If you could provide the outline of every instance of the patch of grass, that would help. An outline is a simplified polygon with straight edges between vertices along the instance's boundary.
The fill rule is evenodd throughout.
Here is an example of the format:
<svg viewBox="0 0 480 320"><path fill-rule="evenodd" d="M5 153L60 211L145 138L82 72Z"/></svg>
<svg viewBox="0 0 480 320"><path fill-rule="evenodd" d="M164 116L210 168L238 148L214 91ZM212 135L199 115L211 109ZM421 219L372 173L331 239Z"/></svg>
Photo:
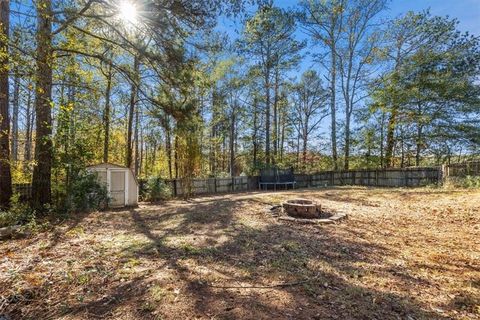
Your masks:
<svg viewBox="0 0 480 320"><path fill-rule="evenodd" d="M82 226L78 226L76 227L71 229L66 232L65 235L72 238L79 237L85 235L85 231L83 227Z"/></svg>
<svg viewBox="0 0 480 320"><path fill-rule="evenodd" d="M162 286L156 284L149 288L149 296L152 301L157 302L157 303L162 301L168 295L168 291L163 288Z"/></svg>
<svg viewBox="0 0 480 320"><path fill-rule="evenodd" d="M283 243L282 241L281 247L288 251L293 252L299 251L300 249L300 245L298 242L294 241L284 241Z"/></svg>
<svg viewBox="0 0 480 320"><path fill-rule="evenodd" d="M135 258L130 258L124 265L125 268L133 268L140 265L141 263L141 261L139 259Z"/></svg>
<svg viewBox="0 0 480 320"><path fill-rule="evenodd" d="M195 256L210 257L215 256L218 252L217 248L213 247L197 247L193 245L190 243L182 243L179 247L184 253L183 259L191 256Z"/></svg>

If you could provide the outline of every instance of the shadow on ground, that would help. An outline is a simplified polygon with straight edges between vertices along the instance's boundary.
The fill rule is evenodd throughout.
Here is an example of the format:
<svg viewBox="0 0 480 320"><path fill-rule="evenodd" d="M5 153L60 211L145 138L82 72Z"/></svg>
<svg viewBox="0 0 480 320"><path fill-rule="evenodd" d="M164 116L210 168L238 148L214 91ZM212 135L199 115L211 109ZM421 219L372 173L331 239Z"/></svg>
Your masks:
<svg viewBox="0 0 480 320"><path fill-rule="evenodd" d="M198 318L233 319L448 319L438 314L425 310L415 297L378 289L365 285L363 279L373 277L407 285L431 285L410 275L400 266L379 267L384 259L399 254L391 249L364 241L360 234L356 237L348 225L317 227L280 223L266 213L258 202L247 200L238 201L224 197L188 202L177 201L163 205L113 213L103 216L97 224L87 223L85 234L106 235L143 239L128 245L102 251L85 266L82 260L83 269L103 270L102 276L94 275L84 284L61 279L57 294L67 296L69 290L81 288L87 298L63 304L60 298L50 290L56 286L48 281L30 289L31 294L26 300L24 291L4 297L4 311L14 319L35 319L46 318L85 319L101 318L122 319L175 319ZM53 237L50 244L44 248L43 252L55 251L60 241L72 250L85 251L85 246L97 244L100 240L83 241L79 249L71 239L59 235ZM338 201L352 201L338 195L331 195ZM80 220L72 224L73 229L85 221ZM109 219L117 219L119 223L112 225ZM83 259L72 252L72 259Z"/></svg>

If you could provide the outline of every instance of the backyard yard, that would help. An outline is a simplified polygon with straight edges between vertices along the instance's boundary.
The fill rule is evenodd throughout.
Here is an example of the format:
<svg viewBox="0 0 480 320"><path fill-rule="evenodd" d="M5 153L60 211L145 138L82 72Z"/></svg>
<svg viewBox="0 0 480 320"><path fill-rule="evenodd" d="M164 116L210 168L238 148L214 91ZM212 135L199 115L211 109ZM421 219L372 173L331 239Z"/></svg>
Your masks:
<svg viewBox="0 0 480 320"><path fill-rule="evenodd" d="M345 187L275 192L258 192L199 197L187 201L175 200L155 205L140 204L139 208L85 214L45 232L21 239L0 242L0 314L12 319L471 319L480 318L480 191L457 190L453 191L432 188L394 189ZM272 206L293 198L317 199L326 208L348 213L348 219L335 224L315 225L280 220L269 211Z"/></svg>

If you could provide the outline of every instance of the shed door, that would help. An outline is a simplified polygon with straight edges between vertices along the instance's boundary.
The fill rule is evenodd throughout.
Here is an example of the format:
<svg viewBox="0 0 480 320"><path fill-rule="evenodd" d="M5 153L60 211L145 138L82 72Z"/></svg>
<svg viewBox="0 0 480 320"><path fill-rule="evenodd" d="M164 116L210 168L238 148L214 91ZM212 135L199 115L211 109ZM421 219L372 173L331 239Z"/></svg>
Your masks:
<svg viewBox="0 0 480 320"><path fill-rule="evenodd" d="M123 171L111 171L110 189L111 205L111 206L115 207L116 206L124 206L125 204L125 172Z"/></svg>

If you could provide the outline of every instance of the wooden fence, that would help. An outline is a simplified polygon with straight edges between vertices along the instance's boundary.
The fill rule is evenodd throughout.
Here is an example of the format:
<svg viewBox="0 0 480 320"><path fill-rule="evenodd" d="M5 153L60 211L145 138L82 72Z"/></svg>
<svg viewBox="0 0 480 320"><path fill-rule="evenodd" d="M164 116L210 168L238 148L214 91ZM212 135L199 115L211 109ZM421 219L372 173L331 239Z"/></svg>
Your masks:
<svg viewBox="0 0 480 320"><path fill-rule="evenodd" d="M239 176L241 177L218 178L193 179L192 194L207 194L235 192L254 190L258 189L258 177L252 176ZM173 196L179 196L184 194L184 187L182 179L174 179L172 180L166 180L165 183L170 186Z"/></svg>
<svg viewBox="0 0 480 320"><path fill-rule="evenodd" d="M417 187L441 183L443 180L443 172L441 167L430 167L416 168L369 169L363 170L333 171L326 171L313 174L295 174L296 188L340 186L345 185L388 187ZM239 176L241 177L193 179L192 193L197 195L202 194L241 192L258 190L259 176ZM180 196L184 194L184 188L182 179L174 179L172 180L165 180L165 183L170 186L173 196ZM31 186L28 184L15 184L14 191L21 194L22 199L28 199L31 195ZM140 194L144 189L145 181L140 180Z"/></svg>
<svg viewBox="0 0 480 320"><path fill-rule="evenodd" d="M329 171L320 172L315 174L295 174L296 188L322 187L349 185L389 187L417 187L440 183L442 180L442 171L440 167L426 167L424 168L402 168L367 170ZM225 193L243 191L253 191L258 190L259 176L241 176L243 177L221 178L193 179L193 183L192 190L193 194L204 194ZM173 196L180 196L184 194L184 189L182 186L182 180L178 179L164 181L170 186ZM277 186L277 189L284 188L283 186ZM142 189L143 182L139 188ZM273 185L268 188L273 189Z"/></svg>
<svg viewBox="0 0 480 320"><path fill-rule="evenodd" d="M451 164L447 165L444 166L445 176L448 177L457 177L476 176L480 176L480 161L470 161L468 162Z"/></svg>
<svg viewBox="0 0 480 320"><path fill-rule="evenodd" d="M32 191L31 184L27 183L22 183L24 184L14 184L12 185L13 189L13 192L19 194L21 200L27 200L31 198Z"/></svg>
<svg viewBox="0 0 480 320"><path fill-rule="evenodd" d="M340 171L329 171L308 175L295 175L298 187L309 187L353 185L364 186L393 187L419 187L434 184L438 184L442 179L442 170L438 167L431 167L419 168L414 168L373 169Z"/></svg>

